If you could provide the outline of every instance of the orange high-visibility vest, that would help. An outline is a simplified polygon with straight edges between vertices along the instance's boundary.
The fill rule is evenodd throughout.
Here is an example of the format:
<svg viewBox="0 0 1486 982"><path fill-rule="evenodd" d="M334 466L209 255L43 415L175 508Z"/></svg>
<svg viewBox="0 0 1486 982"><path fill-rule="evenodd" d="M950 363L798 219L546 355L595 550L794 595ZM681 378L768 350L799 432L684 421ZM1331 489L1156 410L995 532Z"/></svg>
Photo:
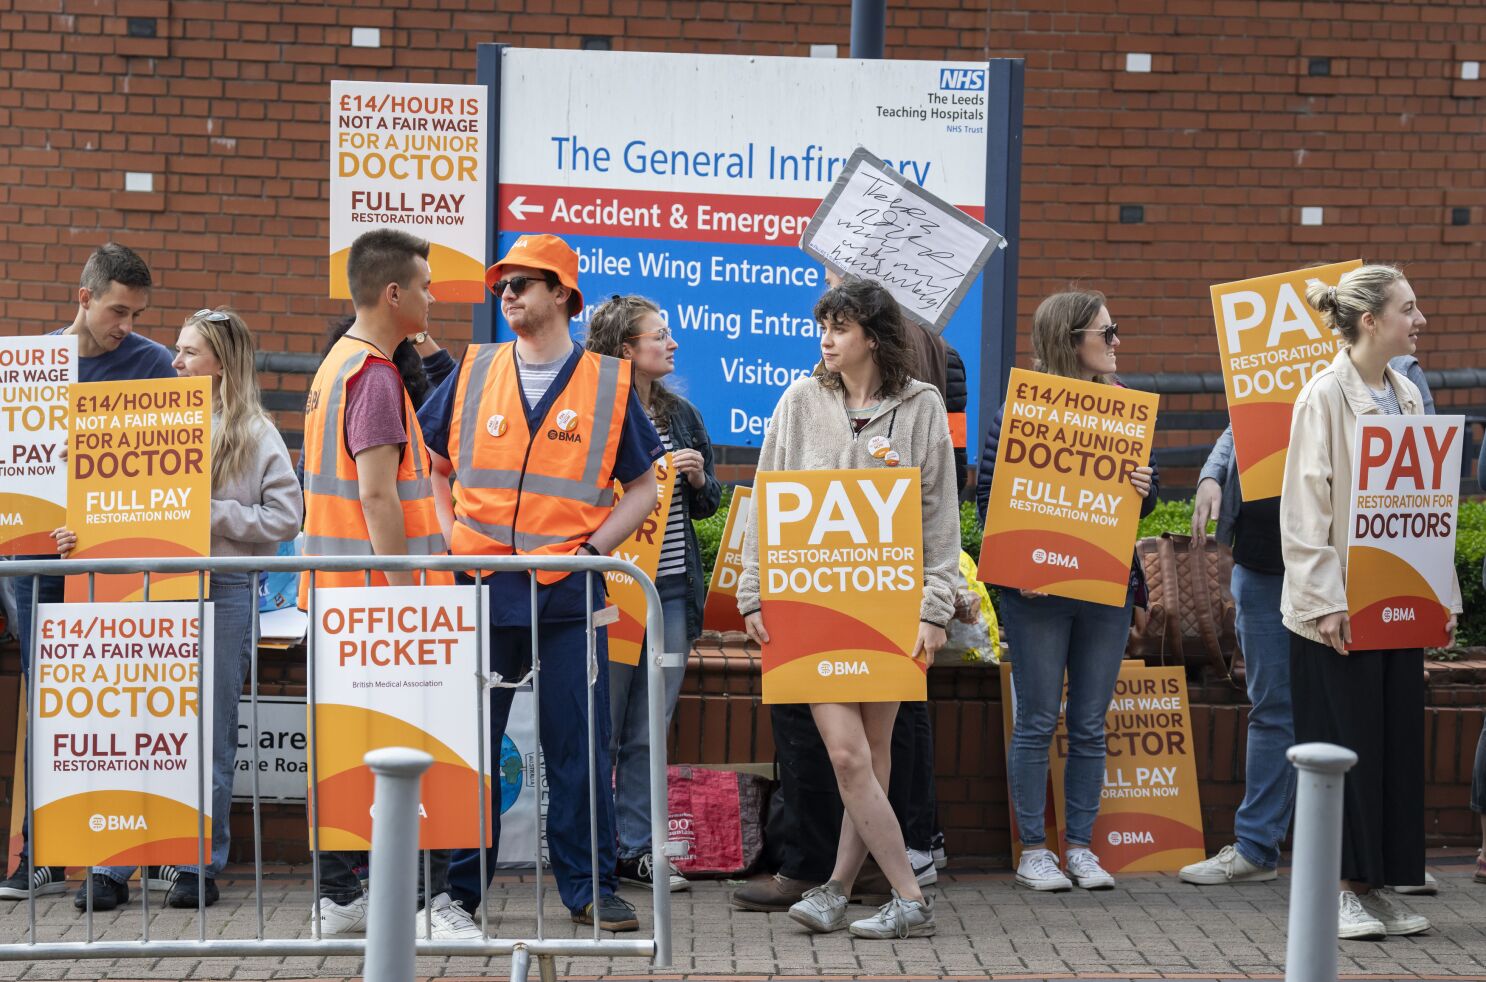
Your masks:
<svg viewBox="0 0 1486 982"><path fill-rule="evenodd" d="M306 405L303 449L305 513L305 555L370 556L373 550L361 504L357 464L347 451L345 440L347 383L361 371L369 358L384 358L375 346L355 338L343 337L335 343L316 374ZM430 477L430 460L413 405L404 390L404 415L409 441L402 455L397 475L397 494L402 506L408 555L439 555L447 551L437 517ZM365 572L319 572L315 574L316 587L364 586L368 583ZM452 584L452 572L429 572L424 581L431 586ZM309 575L300 577L299 605L308 610ZM387 586L386 575L373 571L369 585Z"/></svg>
<svg viewBox="0 0 1486 982"><path fill-rule="evenodd" d="M462 362L447 443L456 479L451 550L454 554L525 555L572 555L606 518L614 503L613 475L632 382L630 362L585 351L536 430L530 429L519 383L513 342L468 346ZM540 573L541 583L557 582L565 573Z"/></svg>

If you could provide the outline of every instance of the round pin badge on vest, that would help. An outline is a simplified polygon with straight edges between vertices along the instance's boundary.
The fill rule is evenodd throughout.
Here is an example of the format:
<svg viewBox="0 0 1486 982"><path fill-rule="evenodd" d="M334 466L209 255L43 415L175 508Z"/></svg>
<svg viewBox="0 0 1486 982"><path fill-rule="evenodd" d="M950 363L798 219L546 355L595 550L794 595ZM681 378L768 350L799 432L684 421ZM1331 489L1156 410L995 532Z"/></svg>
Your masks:
<svg viewBox="0 0 1486 982"><path fill-rule="evenodd" d="M870 438L867 445L869 452L874 458L881 459L891 450L890 442L886 437L879 435Z"/></svg>
<svg viewBox="0 0 1486 982"><path fill-rule="evenodd" d="M508 425L504 416L500 414L494 414L488 418L486 425L487 432L493 437L501 437L508 431Z"/></svg>
<svg viewBox="0 0 1486 982"><path fill-rule="evenodd" d="M567 409L559 411L556 417L556 425L557 429L565 433L571 433L576 429L578 421L578 415L575 410Z"/></svg>

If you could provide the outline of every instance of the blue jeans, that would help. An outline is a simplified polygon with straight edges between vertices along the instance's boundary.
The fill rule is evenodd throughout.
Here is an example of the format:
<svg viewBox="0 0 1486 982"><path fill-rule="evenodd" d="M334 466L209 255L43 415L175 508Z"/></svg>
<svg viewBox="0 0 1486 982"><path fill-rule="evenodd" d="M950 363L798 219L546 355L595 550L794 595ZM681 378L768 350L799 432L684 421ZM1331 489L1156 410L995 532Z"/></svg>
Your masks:
<svg viewBox="0 0 1486 982"><path fill-rule="evenodd" d="M31 633L33 610L36 604L63 603L65 588L65 578L44 576L40 577L16 577L17 636L20 642L22 676L28 690L32 647ZM29 814L23 812L18 870L24 870L29 854ZM25 752L29 754L30 729L28 725ZM49 557L16 557L21 558L53 558Z"/></svg>
<svg viewBox="0 0 1486 982"><path fill-rule="evenodd" d="M609 707L612 730L608 750L615 767L614 784L615 814L619 859L633 859L651 850L648 702L648 677L643 662L638 667L609 662ZM673 575L656 580L664 618L664 653L689 652L686 636L687 581L685 575ZM686 669L683 665L665 669L665 719L668 728Z"/></svg>
<svg viewBox="0 0 1486 982"><path fill-rule="evenodd" d="M1003 621L1011 649L1015 719L1008 762L1012 798L1023 848L1043 848L1050 747L1058 721L1065 674L1067 679L1066 724L1068 743L1065 773L1065 835L1068 846L1090 846L1104 786L1106 744L1105 721L1124 655L1132 613L1132 598L1128 595L1122 608L1059 597L1029 598L1010 588L1000 592Z"/></svg>
<svg viewBox="0 0 1486 982"><path fill-rule="evenodd" d="M1234 820L1238 852L1251 863L1268 868L1276 867L1280 858L1280 846L1291 820L1297 777L1285 754L1295 741L1290 678L1290 636L1281 619L1280 602L1284 574L1265 574L1234 564L1230 586L1236 601L1236 624L1244 660L1247 689L1251 705L1247 730L1245 795Z"/></svg>
<svg viewBox="0 0 1486 982"><path fill-rule="evenodd" d="M551 799L545 815L551 866L563 903L572 911L580 910L593 900L590 862L597 866L601 895L613 894L617 887L613 803L607 784L611 770L608 751L610 737L606 630L596 630L597 677L594 683L595 747L592 786L590 782L587 735L586 626L583 620L538 622L540 653L540 741ZM530 664L531 636L530 628L490 626L490 667L508 680L521 678ZM481 898L479 849L454 850L448 871L449 893L469 910L476 910ZM513 688L491 689L489 721L493 748L500 748L514 696ZM486 885L495 872L501 824L498 808L491 817L493 841L486 852ZM590 801L596 813L598 856L591 854L589 827Z"/></svg>
<svg viewBox="0 0 1486 982"><path fill-rule="evenodd" d="M250 662L253 622L257 600L250 574L212 573L209 598L213 604L213 711L211 792L212 796L211 841L206 872L207 878L216 878L226 865L230 843L230 815L233 779L237 753L239 704ZM125 883L134 872L134 867L95 867L93 871ZM199 875L201 868L193 864L179 866L180 871Z"/></svg>

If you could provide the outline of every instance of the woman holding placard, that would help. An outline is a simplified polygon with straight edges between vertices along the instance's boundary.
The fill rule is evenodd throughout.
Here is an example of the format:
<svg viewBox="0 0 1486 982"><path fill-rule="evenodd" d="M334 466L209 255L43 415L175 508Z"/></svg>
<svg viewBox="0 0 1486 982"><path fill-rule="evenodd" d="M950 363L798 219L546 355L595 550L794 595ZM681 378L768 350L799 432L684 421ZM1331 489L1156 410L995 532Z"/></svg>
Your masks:
<svg viewBox="0 0 1486 982"><path fill-rule="evenodd" d="M178 336L174 366L180 377L205 376L212 378L211 463L211 556L272 556L280 543L297 535L303 518L303 498L282 437L261 407L253 338L242 318L234 310L202 309L186 320ZM230 843L230 808L238 738L238 706L250 660L257 597L252 573L212 573L208 599L213 603L213 640L212 831L205 872L195 866L178 866L166 902L176 908L197 908L199 896L208 907L220 897L214 878L226 864ZM109 910L128 900L129 868L94 868L94 910ZM58 530L59 551L68 552L76 542L75 532ZM74 900L78 910L86 906L86 884Z"/></svg>
<svg viewBox="0 0 1486 982"><path fill-rule="evenodd" d="M814 316L820 327L822 361L812 376L794 381L776 407L761 450L759 471L790 471L917 467L921 475L924 581L913 657L929 665L945 640L945 626L954 614L959 551L958 515L953 448L942 398L932 385L910 378L912 360L901 310L887 289L865 280L849 279L826 293L815 305ZM898 702L811 704L811 714L829 754L845 809L832 876L789 909L792 919L819 933L845 928L848 898L869 851L892 886L893 898L872 917L850 923L850 932L859 937L887 939L934 934L934 913L909 864L902 832L887 798L892 734ZM749 637L761 645L771 641L760 607L758 522L755 509L747 534L737 600ZM789 630L788 624L772 624L773 631Z"/></svg>
<svg viewBox="0 0 1486 982"><path fill-rule="evenodd" d="M1424 883L1424 677L1422 649L1347 651L1351 636L1346 585L1354 450L1359 417L1371 414L1416 415L1424 412L1418 388L1387 364L1392 357L1410 354L1426 321L1402 271L1388 265L1367 265L1345 273L1334 288L1316 281L1307 289L1307 301L1345 343L1330 365L1317 372L1300 392L1294 407L1281 501L1281 533L1285 572L1280 610L1291 637L1291 681L1296 743L1328 742L1356 751L1359 761L1345 777L1338 932L1344 940L1420 933L1430 928L1427 919L1399 908L1381 889L1385 883L1409 886ZM1452 636L1459 607L1458 584L1447 630Z"/></svg>
<svg viewBox="0 0 1486 982"><path fill-rule="evenodd" d="M1146 606L1146 583L1140 562L1133 558L1125 602L1119 607L1003 587L1000 591L1001 615L1011 651L1015 718L1008 758L1009 783L1022 851L1015 881L1037 891L1111 888L1115 882L1090 849L1105 778L1106 714L1118 680L1134 606ZM1048 374L1113 385L1120 339L1103 294L1096 291L1066 291L1045 298L1033 317L1034 370ZM1046 843L1045 818L1050 749L1063 703L1065 673L1067 682L1066 725L1068 744L1064 779L1066 812L1066 875ZM987 437L978 478L978 509L984 521L998 452L1002 416L999 410ZM1160 480L1153 466L1135 467L1129 481L1142 499L1141 516L1153 510Z"/></svg>
<svg viewBox="0 0 1486 982"><path fill-rule="evenodd" d="M691 521L714 515L721 501L721 487L715 476L710 440L697 408L660 381L675 371L674 357L678 345L655 303L642 297L614 295L595 310L588 323L587 349L631 361L635 391L672 458L675 486L665 521L655 582L661 600L665 622L664 652L683 659L682 664L664 669L667 726L676 705L691 644L701 634L701 614L706 592L699 543ZM615 765L614 785L619 879L649 886L656 863L651 841L647 673L643 666L624 665L611 658L608 666L611 724L610 755ZM685 879L665 857L658 858L672 892L689 888Z"/></svg>

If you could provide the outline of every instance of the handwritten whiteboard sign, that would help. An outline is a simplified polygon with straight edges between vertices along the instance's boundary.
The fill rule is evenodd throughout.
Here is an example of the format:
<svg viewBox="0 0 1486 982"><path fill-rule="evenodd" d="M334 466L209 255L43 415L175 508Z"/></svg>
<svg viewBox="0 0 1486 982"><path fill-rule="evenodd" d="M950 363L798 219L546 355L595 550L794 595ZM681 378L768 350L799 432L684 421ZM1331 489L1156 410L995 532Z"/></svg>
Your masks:
<svg viewBox="0 0 1486 982"><path fill-rule="evenodd" d="M860 276L881 283L896 297L905 314L936 334L941 332L995 248L1004 246L1005 237L904 177L859 145L807 227L801 241L801 248L840 274Z"/></svg>

